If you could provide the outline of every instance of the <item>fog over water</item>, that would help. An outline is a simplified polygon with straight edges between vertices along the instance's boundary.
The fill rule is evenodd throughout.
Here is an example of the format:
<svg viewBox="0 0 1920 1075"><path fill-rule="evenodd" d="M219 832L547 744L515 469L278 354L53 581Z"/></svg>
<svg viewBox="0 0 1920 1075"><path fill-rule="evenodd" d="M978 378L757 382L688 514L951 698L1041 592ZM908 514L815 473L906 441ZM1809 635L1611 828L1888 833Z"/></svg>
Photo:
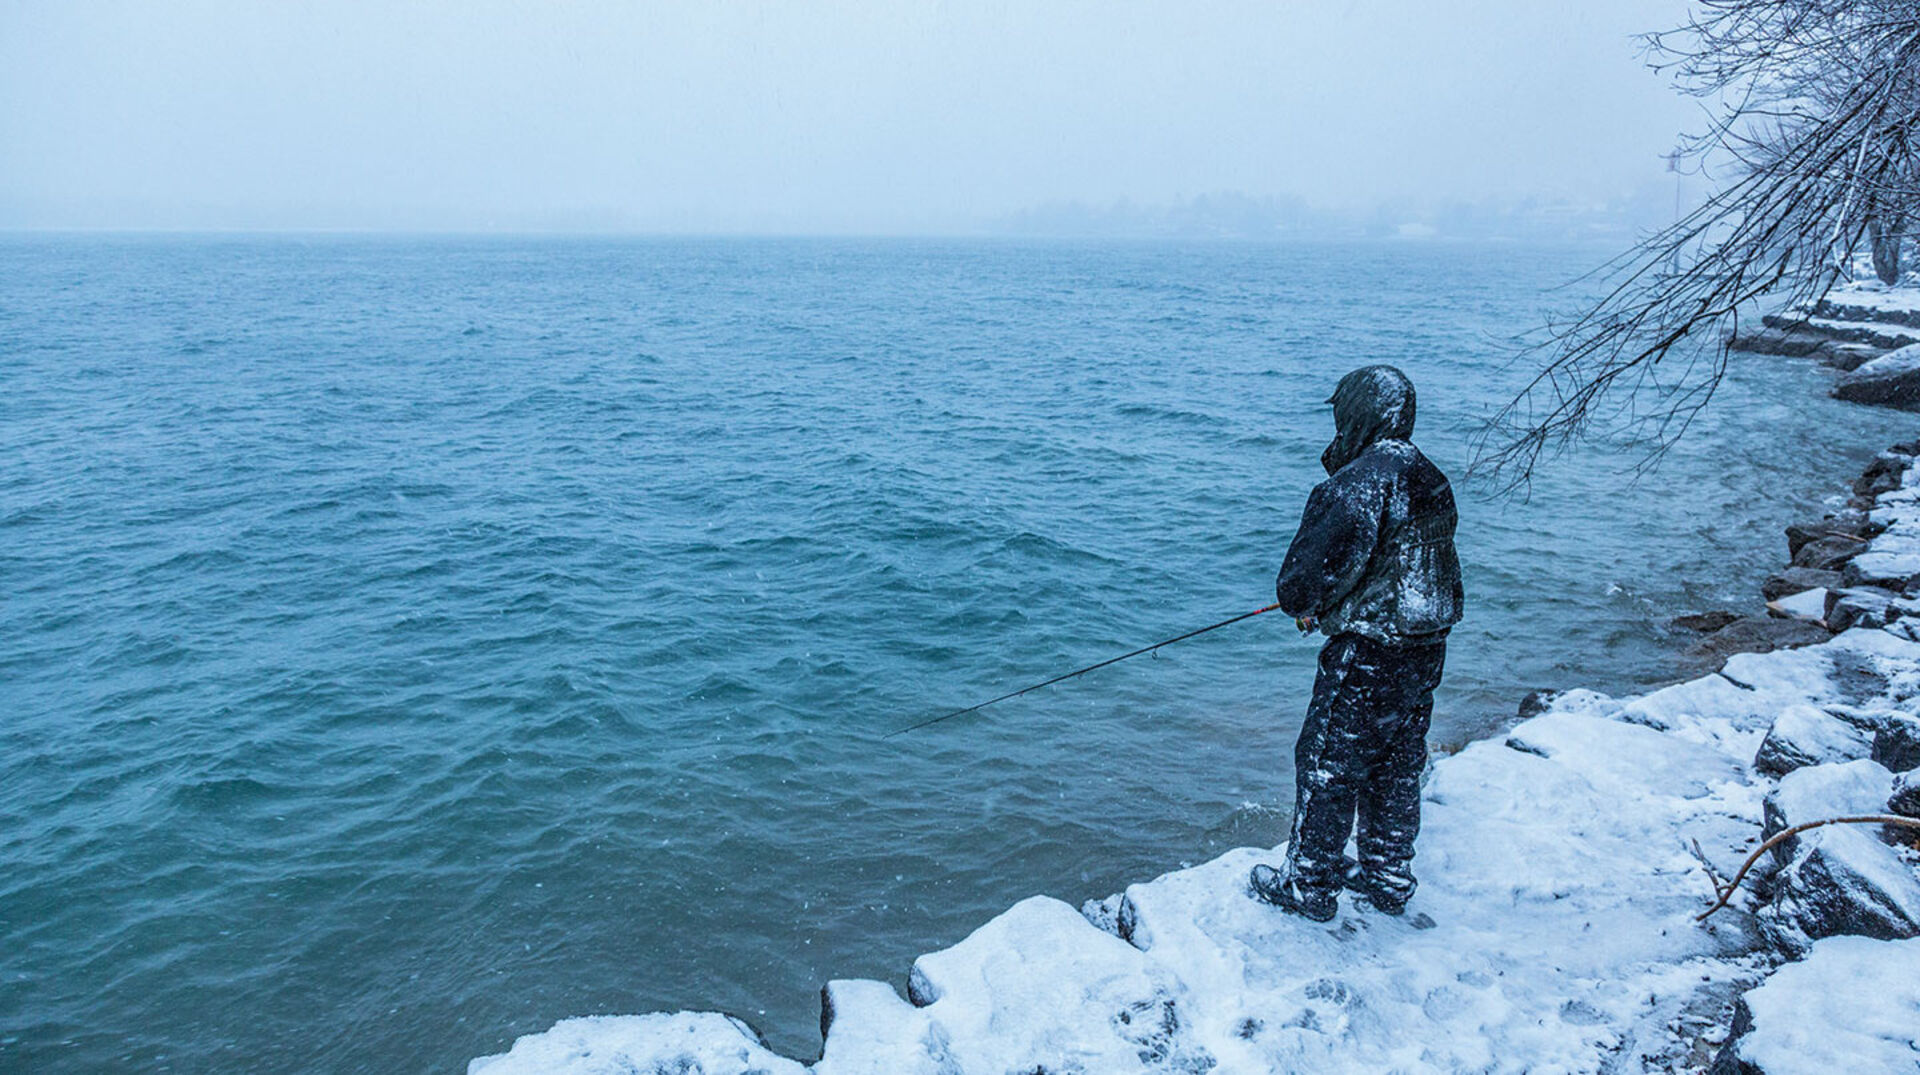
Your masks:
<svg viewBox="0 0 1920 1075"><path fill-rule="evenodd" d="M529 4L429 2L409 4L0 4L0 227L535 229L709 232L970 232L1033 205L1060 201L1164 203L1218 191L1297 196L1332 209L1409 199L1608 199L1664 182L1661 155L1695 112L1646 66L1632 35L1673 24L1685 10L1678 0L1556 6L1513 0L1437 5L1412 2L1033 4Z"/></svg>

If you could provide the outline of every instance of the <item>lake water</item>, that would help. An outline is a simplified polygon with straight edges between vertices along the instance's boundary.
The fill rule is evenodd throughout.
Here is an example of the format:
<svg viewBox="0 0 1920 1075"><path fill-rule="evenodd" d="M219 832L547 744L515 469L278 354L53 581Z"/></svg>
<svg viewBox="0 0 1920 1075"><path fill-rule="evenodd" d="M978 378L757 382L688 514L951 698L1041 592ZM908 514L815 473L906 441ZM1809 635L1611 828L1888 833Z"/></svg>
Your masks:
<svg viewBox="0 0 1920 1075"><path fill-rule="evenodd" d="M1036 891L1078 902L1239 844L1277 842L1286 824L1292 742L1311 681L1315 645L1271 615L895 740L890 729L1264 604L1331 425L1323 399L1347 368L1387 360L1409 371L1422 393L1418 442L1458 475L1473 426L1521 377L1495 342L1579 293L1546 293L1608 254L1602 248L1399 244L1302 245L13 236L0 243L0 1069L447 1071L566 1016L687 1007L733 1010L790 1053L817 1051L817 990L829 976L902 979L910 962ZM1657 471L1632 484L1633 455L1592 448L1548 465L1525 503L1460 489L1469 617L1455 634L1434 739L1453 744L1498 726L1537 685L1627 690L1680 675L1667 617L1720 604L1753 609L1758 579L1785 557L1780 527L1836 492L1875 449L1912 434L1910 417L1834 403L1809 363L1741 358L1714 409Z"/></svg>

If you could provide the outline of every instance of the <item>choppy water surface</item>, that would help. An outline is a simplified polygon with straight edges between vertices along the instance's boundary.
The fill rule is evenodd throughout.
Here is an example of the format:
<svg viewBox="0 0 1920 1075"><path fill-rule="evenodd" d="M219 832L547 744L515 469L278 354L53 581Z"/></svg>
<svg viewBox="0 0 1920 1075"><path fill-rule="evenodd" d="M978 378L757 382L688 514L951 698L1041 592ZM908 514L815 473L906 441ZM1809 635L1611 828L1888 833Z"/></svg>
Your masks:
<svg viewBox="0 0 1920 1075"><path fill-rule="evenodd" d="M944 242L667 242L15 237L0 244L0 1067L16 1070L448 1070L564 1016L698 1006L740 1012L790 1052L816 1049L816 990L828 976L900 977L910 961L1034 891L1078 901L1238 844L1279 839L1314 647L1271 616L898 740L889 728L1263 604L1331 424L1321 400L1348 367L1390 359L1420 385L1420 442L1457 474L1470 425L1516 377L1486 340L1513 331L1602 250L1487 246L1034 245ZM1785 555L1779 526L1833 492L1873 449L1912 432L1901 416L1832 403L1810 365L1744 360L1719 405L1660 471L1630 488L1626 461L1594 451L1551 467L1525 505L1462 490L1470 617L1456 635L1435 738L1456 742L1508 717L1525 688L1582 683L1622 690L1675 674L1665 617L1724 602L1749 607L1758 577Z"/></svg>

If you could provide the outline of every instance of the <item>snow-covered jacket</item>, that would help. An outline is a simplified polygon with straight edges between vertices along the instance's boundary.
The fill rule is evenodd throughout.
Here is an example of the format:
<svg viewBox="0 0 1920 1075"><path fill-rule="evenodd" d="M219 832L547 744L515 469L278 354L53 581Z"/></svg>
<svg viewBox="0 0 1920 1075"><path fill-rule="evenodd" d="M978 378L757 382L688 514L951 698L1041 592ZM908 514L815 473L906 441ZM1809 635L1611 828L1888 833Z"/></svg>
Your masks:
<svg viewBox="0 0 1920 1075"><path fill-rule="evenodd" d="M1448 479L1410 441L1415 410L1412 384L1392 366L1370 366L1343 377L1333 397L1336 437L1322 458L1330 477L1313 489L1277 580L1276 597L1283 612L1296 617L1314 617L1328 636L1352 631L1387 643L1438 639L1462 617L1464 599L1460 567L1453 539L1458 516Z"/></svg>

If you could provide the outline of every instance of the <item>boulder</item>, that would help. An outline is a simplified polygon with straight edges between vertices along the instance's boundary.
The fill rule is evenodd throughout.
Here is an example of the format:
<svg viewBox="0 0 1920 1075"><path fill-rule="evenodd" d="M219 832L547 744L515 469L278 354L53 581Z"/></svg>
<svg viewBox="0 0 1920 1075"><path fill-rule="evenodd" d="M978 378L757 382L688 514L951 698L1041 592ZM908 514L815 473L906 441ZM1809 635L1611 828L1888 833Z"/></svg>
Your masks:
<svg viewBox="0 0 1920 1075"><path fill-rule="evenodd" d="M1889 289L1870 283L1864 288L1857 283L1838 287L1813 306L1813 316L1843 321L1870 321L1879 323L1920 327L1920 306L1914 305L1911 288Z"/></svg>
<svg viewBox="0 0 1920 1075"><path fill-rule="evenodd" d="M1910 1072L1920 1069L1920 1047L1913 1028L1920 1023L1920 976L1911 972L1920 962L1920 940L1886 942L1854 937L1839 937L1818 942L1803 961L1784 966L1737 1001L1731 1034L1718 1053L1708 1075L1837 1075L1844 1072Z"/></svg>
<svg viewBox="0 0 1920 1075"><path fill-rule="evenodd" d="M750 1025L733 1016L715 1012L565 1018L544 1032L519 1036L507 1052L469 1060L467 1075L620 1075L639 1071L687 1073L761 1073L765 1075L807 1075L804 1066L771 1053ZM632 1060L633 1056L672 1058L642 1069Z"/></svg>
<svg viewBox="0 0 1920 1075"><path fill-rule="evenodd" d="M1903 453L1890 451L1879 453L1852 485L1853 491L1858 495L1872 497L1900 488L1903 475L1912 463L1912 457Z"/></svg>
<svg viewBox="0 0 1920 1075"><path fill-rule="evenodd" d="M1819 938L1853 933L1886 939L1920 936L1920 878L1902 856L1880 838L1881 826L1848 824L1811 829L1775 847L1771 854L1780 868L1768 886L1769 897L1759 913L1760 922L1773 944L1795 955ZM1831 818L1882 812L1893 785L1893 775L1873 761L1861 760L1846 763L1808 766L1789 772L1765 801L1763 835L1770 837L1792 826Z"/></svg>
<svg viewBox="0 0 1920 1075"><path fill-rule="evenodd" d="M1920 767L1920 719L1908 714L1889 714L1874 735L1871 756L1872 760L1892 771L1903 771Z"/></svg>
<svg viewBox="0 0 1920 1075"><path fill-rule="evenodd" d="M1829 340L1807 355L1822 365L1848 373L1886 353L1885 349L1869 344L1833 341Z"/></svg>
<svg viewBox="0 0 1920 1075"><path fill-rule="evenodd" d="M1694 657L1702 659L1720 659L1739 653L1757 653L1824 642L1831 634L1820 624L1804 620L1782 619L1765 616L1753 616L1739 619L1705 637L1689 651Z"/></svg>
<svg viewBox="0 0 1920 1075"><path fill-rule="evenodd" d="M1794 593L1765 603L1769 616L1806 620L1825 626L1824 615L1829 593L1828 589L1820 588Z"/></svg>
<svg viewBox="0 0 1920 1075"><path fill-rule="evenodd" d="M1833 396L1843 400L1912 409L1920 408L1920 345L1907 344L1864 364L1839 378L1832 391Z"/></svg>
<svg viewBox="0 0 1920 1075"><path fill-rule="evenodd" d="M1796 566L1787 568L1768 578L1761 586L1761 594L1765 600L1772 601L1793 594L1816 589L1837 589L1841 583L1840 571Z"/></svg>
<svg viewBox="0 0 1920 1075"><path fill-rule="evenodd" d="M1920 819L1920 767L1900 774L1895 777L1886 805L1887 810L1893 814Z"/></svg>
<svg viewBox="0 0 1920 1075"><path fill-rule="evenodd" d="M1739 614L1724 610L1713 610L1708 612L1679 615L1670 620L1671 627L1701 633L1712 633L1740 619Z"/></svg>
<svg viewBox="0 0 1920 1075"><path fill-rule="evenodd" d="M1857 538L1841 535L1829 535L1805 543L1795 554L1792 561L1794 567L1836 572L1866 547L1865 542Z"/></svg>
<svg viewBox="0 0 1920 1075"><path fill-rule="evenodd" d="M1736 334L1729 338L1727 345L1730 350L1748 353L1794 357L1817 357L1822 350L1834 342L1829 337L1790 325L1786 327L1764 327L1754 331Z"/></svg>
<svg viewBox="0 0 1920 1075"><path fill-rule="evenodd" d="M1871 526L1865 514L1851 512L1844 515L1830 515L1818 521L1792 524L1785 528L1790 559L1808 542L1819 538L1837 535L1864 539L1871 536Z"/></svg>
<svg viewBox="0 0 1920 1075"><path fill-rule="evenodd" d="M1805 766L1836 764L1867 758L1873 747L1870 738L1855 726L1810 705L1795 705L1783 709L1775 718L1754 759L1753 766L1757 771L1774 776L1782 776Z"/></svg>
<svg viewBox="0 0 1920 1075"><path fill-rule="evenodd" d="M1794 840L1800 846L1792 861L1773 878L1771 899L1758 915L1763 929L1776 946L1789 953L1803 953L1815 941L1825 937L1855 935L1891 940L1920 936L1920 875L1891 847L1879 839L1877 825L1831 825L1803 833Z"/></svg>
<svg viewBox="0 0 1920 1075"><path fill-rule="evenodd" d="M1906 594L1920 578L1920 563L1904 547L1884 554L1872 552L1849 560L1841 570L1842 588L1874 587L1898 594Z"/></svg>
<svg viewBox="0 0 1920 1075"><path fill-rule="evenodd" d="M1764 840L1796 825L1829 818L1880 812L1892 785L1892 774L1870 759L1802 767L1782 777L1777 787L1764 799L1762 836ZM1799 848L1799 837L1778 844L1770 852L1777 866L1787 866Z"/></svg>
<svg viewBox="0 0 1920 1075"><path fill-rule="evenodd" d="M1563 692L1559 690L1542 688L1532 691L1522 698L1517 708L1517 720L1523 722L1546 712Z"/></svg>
<svg viewBox="0 0 1920 1075"><path fill-rule="evenodd" d="M1884 626L1897 616L1893 595L1883 590L1870 587L1828 591L1822 618L1829 628L1837 633L1859 626L1870 627Z"/></svg>

